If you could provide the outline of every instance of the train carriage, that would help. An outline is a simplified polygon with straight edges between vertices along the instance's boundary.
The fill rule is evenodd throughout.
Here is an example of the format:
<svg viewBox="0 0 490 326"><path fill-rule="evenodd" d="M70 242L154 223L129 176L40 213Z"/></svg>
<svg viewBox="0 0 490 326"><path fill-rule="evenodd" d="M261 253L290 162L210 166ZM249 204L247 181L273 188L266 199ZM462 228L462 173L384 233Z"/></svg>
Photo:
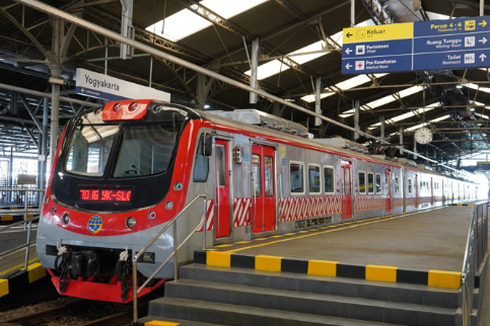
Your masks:
<svg viewBox="0 0 490 326"><path fill-rule="evenodd" d="M471 198L487 198L486 186L452 178L398 161L367 155L359 144L339 139L328 140L312 139L301 125L254 110L203 112L178 105L151 100L129 100L107 103L104 108L79 115L71 120L64 130L47 189L38 230L37 251L43 266L47 268L58 291L66 295L105 301L128 302L131 286L131 258L163 227L197 196L203 194L207 196L206 206L194 204L178 219L176 236L170 228L146 251L137 267L140 285L173 251L175 237L181 242L205 218L207 245L246 240L265 235L285 233L310 227L393 214L436 206ZM192 260L194 250L202 247L202 228L188 242L178 254L178 265ZM156 275L158 280L144 291L142 295L159 286L165 279L174 277L173 259Z"/></svg>

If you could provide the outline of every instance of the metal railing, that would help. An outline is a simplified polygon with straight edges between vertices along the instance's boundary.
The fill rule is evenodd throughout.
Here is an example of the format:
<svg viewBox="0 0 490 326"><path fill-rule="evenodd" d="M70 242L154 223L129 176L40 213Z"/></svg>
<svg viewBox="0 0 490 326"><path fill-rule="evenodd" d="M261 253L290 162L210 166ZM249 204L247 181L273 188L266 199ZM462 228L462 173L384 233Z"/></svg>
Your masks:
<svg viewBox="0 0 490 326"><path fill-rule="evenodd" d="M471 326L471 316L473 308L473 294L475 286L475 274L479 269L483 261L488 249L488 201L475 203L469 230L468 235L464 259L461 277L462 291L462 326Z"/></svg>
<svg viewBox="0 0 490 326"><path fill-rule="evenodd" d="M206 239L207 203L207 195L200 194L195 197L173 218L157 233L153 236L139 252L133 256L133 321L136 326L138 317L137 308L137 296L169 261L174 257L174 279L177 279L178 275L178 265L177 252L191 237L195 233L202 227L203 231L202 250L206 249ZM148 278L138 289L137 284L137 263L140 258L157 239L166 231L171 227L173 227L173 251L168 257ZM203 198L204 202L203 209L203 216L196 228L187 235L180 245L178 245L177 236L177 221L183 213L193 205L199 198Z"/></svg>
<svg viewBox="0 0 490 326"><path fill-rule="evenodd" d="M42 205L42 200L45 189L0 189L0 206L10 207L14 207L25 206L22 208L18 208L14 209L8 208L4 208L0 209L0 215L7 215L24 214L24 220L27 220L29 213L34 214L40 214L40 208ZM35 206L34 208L30 208L30 206Z"/></svg>
<svg viewBox="0 0 490 326"><path fill-rule="evenodd" d="M27 238L26 243L10 249L6 251L2 252L0 252L0 259L5 256L11 253L15 252L24 248L26 248L24 264L24 270L27 270L27 267L29 258L30 250L30 246L36 243L36 241L30 241L31 235L32 226L33 222L38 220L39 218L40 217L36 217L29 220L25 220L10 224L6 226L2 227L0 227L0 233L13 227L19 225L24 224L24 229L26 229L25 223L26 225L27 223Z"/></svg>

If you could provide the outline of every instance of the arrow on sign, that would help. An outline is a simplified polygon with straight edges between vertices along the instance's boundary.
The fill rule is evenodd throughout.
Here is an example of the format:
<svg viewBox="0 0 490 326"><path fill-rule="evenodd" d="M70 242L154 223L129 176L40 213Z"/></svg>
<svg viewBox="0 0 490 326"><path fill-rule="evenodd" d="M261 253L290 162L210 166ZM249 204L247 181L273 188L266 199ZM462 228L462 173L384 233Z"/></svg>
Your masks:
<svg viewBox="0 0 490 326"><path fill-rule="evenodd" d="M479 40L479 42L480 42L484 45L487 41L487 40L484 36L483 39Z"/></svg>
<svg viewBox="0 0 490 326"><path fill-rule="evenodd" d="M481 59L482 63L487 57L483 52L479 57Z"/></svg>
<svg viewBox="0 0 490 326"><path fill-rule="evenodd" d="M348 55L354 50L352 50L349 48L348 49L347 47L346 52Z"/></svg>
<svg viewBox="0 0 490 326"><path fill-rule="evenodd" d="M483 27L484 27L488 24L487 23L484 19L481 23L478 24L481 25Z"/></svg>
<svg viewBox="0 0 490 326"><path fill-rule="evenodd" d="M354 67L350 64L348 62L347 65L344 67L348 70L350 70L350 68Z"/></svg>
<svg viewBox="0 0 490 326"><path fill-rule="evenodd" d="M347 38L349 38L354 35L349 32L346 34Z"/></svg>

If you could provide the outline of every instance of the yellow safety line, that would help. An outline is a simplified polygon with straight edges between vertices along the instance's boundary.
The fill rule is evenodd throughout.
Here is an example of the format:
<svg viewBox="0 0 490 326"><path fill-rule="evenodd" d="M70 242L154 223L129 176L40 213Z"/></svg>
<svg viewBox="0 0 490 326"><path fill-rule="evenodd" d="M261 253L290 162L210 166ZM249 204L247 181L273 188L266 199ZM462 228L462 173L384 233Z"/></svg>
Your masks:
<svg viewBox="0 0 490 326"><path fill-rule="evenodd" d="M16 265L8 269L1 271L0 270L0 275L3 275L15 270L20 269L24 267L24 263L22 263L17 265ZM31 264L35 262L39 261L39 257L36 257L29 260L28 259L28 264Z"/></svg>
<svg viewBox="0 0 490 326"><path fill-rule="evenodd" d="M307 234L295 237L273 241L252 246L235 249L227 250L230 252L236 252L240 251L269 245L288 241L293 240L300 239L317 235L329 233L348 229L355 228L361 226L393 220L414 215L418 214L425 213L435 210L442 209L438 207L431 210L426 210L422 212L418 211L386 216L379 220L376 218L377 220L370 219L369 221L361 221L365 223L352 225L345 227L341 227L341 226L336 229L328 230L315 233ZM345 224L339 224L342 225L347 225Z"/></svg>

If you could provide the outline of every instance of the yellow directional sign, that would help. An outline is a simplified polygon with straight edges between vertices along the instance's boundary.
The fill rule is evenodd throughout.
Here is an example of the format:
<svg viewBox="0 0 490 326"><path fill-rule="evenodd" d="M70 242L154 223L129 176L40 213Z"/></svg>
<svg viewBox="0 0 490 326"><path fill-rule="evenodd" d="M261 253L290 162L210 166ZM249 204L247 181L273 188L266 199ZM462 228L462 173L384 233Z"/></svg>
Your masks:
<svg viewBox="0 0 490 326"><path fill-rule="evenodd" d="M413 23L401 23L399 24L393 24L373 26L363 27L345 28L343 31L343 44L362 42L393 40L409 38L413 38Z"/></svg>

